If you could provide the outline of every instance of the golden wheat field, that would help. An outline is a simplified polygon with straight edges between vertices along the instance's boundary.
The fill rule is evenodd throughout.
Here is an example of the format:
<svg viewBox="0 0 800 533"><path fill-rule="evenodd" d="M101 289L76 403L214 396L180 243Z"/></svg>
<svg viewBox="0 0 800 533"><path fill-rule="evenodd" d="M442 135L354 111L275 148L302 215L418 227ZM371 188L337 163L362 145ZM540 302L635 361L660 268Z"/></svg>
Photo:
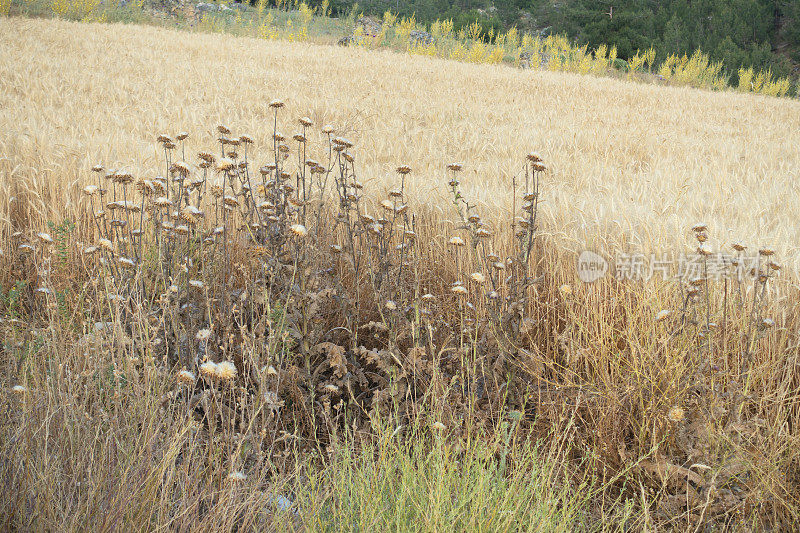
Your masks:
<svg viewBox="0 0 800 533"><path fill-rule="evenodd" d="M417 200L442 206L445 165L453 160L465 163L464 189L485 204L504 208L511 175L519 172L523 155L532 149L540 152L552 168L545 182L549 193L542 207L547 232L565 237L563 243L604 249L608 243L645 254L684 245L687 228L698 220L711 224L712 242L721 247L734 240L776 247L787 264L799 261L800 227L793 216L800 208L800 103L788 100L647 85L551 72L521 72L512 68L457 64L441 60L354 49L173 32L154 28L76 24L70 22L0 19L0 138L2 183L5 188L19 180L50 191L53 200L43 207L55 217L73 201L74 185L84 181L92 164L123 166L139 174L158 171L158 153L153 139L163 131L191 131L199 148L215 139L209 124L226 123L263 141L269 138L272 125L266 103L274 97L287 101L287 116L308 115L319 124L332 123L357 143L358 165L365 179L390 188L396 164L412 163L411 193Z"/></svg>
<svg viewBox="0 0 800 533"><path fill-rule="evenodd" d="M791 531L800 519L800 316L796 288L800 162L800 103L790 100L446 61L397 53L176 31L150 27L0 17L0 436L0 530L344 531ZM586 248L612 253L697 252L699 270L680 280L629 283L613 276L582 284L575 273L575 252ZM732 253L722 272L709 270L717 247ZM745 252L757 261L744 271Z"/></svg>

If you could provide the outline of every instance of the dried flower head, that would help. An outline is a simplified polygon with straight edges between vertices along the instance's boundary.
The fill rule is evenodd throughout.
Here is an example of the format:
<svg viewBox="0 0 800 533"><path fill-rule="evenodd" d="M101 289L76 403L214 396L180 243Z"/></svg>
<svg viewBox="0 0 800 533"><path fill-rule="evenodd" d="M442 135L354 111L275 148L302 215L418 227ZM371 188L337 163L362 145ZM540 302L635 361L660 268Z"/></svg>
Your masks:
<svg viewBox="0 0 800 533"><path fill-rule="evenodd" d="M212 361L206 361L200 365L199 369L202 376L208 379L215 377L217 372L217 364Z"/></svg>
<svg viewBox="0 0 800 533"><path fill-rule="evenodd" d="M195 374L185 369L178 372L176 376L177 382L182 385L190 385L195 383L196 379Z"/></svg>
<svg viewBox="0 0 800 533"><path fill-rule="evenodd" d="M385 304L386 309L390 311L394 311L397 310L397 303L392 300L387 300Z"/></svg>
<svg viewBox="0 0 800 533"><path fill-rule="evenodd" d="M291 232L298 238L304 238L307 236L308 232L307 228L301 224L293 224L290 228Z"/></svg>
<svg viewBox="0 0 800 533"><path fill-rule="evenodd" d="M460 172L463 168L462 164L460 163L451 163L447 165L447 169L454 172Z"/></svg>
<svg viewBox="0 0 800 533"><path fill-rule="evenodd" d="M11 388L11 390L14 394L21 395L27 392L27 388L25 386L21 385L16 385Z"/></svg>
<svg viewBox="0 0 800 533"><path fill-rule="evenodd" d="M283 108L285 105L283 101L277 99L273 99L275 100L270 101L269 106L270 108L277 109Z"/></svg>
<svg viewBox="0 0 800 533"><path fill-rule="evenodd" d="M335 130L333 126L329 124L323 125L322 132L329 135L333 133Z"/></svg>
<svg viewBox="0 0 800 533"><path fill-rule="evenodd" d="M450 238L448 242L450 245L459 247L465 245L465 242L462 237L456 236Z"/></svg>
<svg viewBox="0 0 800 533"><path fill-rule="evenodd" d="M674 423L678 423L684 420L685 416L685 412L683 408L676 406L672 406L674 407L670 408L667 414L667 418Z"/></svg>
<svg viewBox="0 0 800 533"><path fill-rule="evenodd" d="M203 341L207 341L210 337L212 333L211 329L207 328L203 329L201 329L197 332L196 337L197 340L202 342Z"/></svg>
<svg viewBox="0 0 800 533"><path fill-rule="evenodd" d="M667 309L659 311L656 315L655 319L658 323L659 322L663 321L671 315L671 310L665 310Z"/></svg>
<svg viewBox="0 0 800 533"><path fill-rule="evenodd" d="M485 276L483 273L479 272L473 272L470 277L473 281L479 284L483 284L486 280Z"/></svg>
<svg viewBox="0 0 800 533"><path fill-rule="evenodd" d="M436 430L437 431L443 431L447 428L446 427L442 422L438 421L436 421L431 425L432 429Z"/></svg>
<svg viewBox="0 0 800 533"><path fill-rule="evenodd" d="M234 168L234 162L229 158L222 158L218 161L217 168L220 171L228 171Z"/></svg>
<svg viewBox="0 0 800 533"><path fill-rule="evenodd" d="M411 167L407 165L402 165L398 167L397 167L396 171L401 175L405 175L411 172Z"/></svg>
<svg viewBox="0 0 800 533"><path fill-rule="evenodd" d="M225 381L232 380L236 376L237 370L233 362L228 361L224 361L217 364L215 370L215 376L221 380Z"/></svg>
<svg viewBox="0 0 800 533"><path fill-rule="evenodd" d="M308 117L303 117L299 118L298 121L302 126L307 127L311 126L313 125L313 121Z"/></svg>

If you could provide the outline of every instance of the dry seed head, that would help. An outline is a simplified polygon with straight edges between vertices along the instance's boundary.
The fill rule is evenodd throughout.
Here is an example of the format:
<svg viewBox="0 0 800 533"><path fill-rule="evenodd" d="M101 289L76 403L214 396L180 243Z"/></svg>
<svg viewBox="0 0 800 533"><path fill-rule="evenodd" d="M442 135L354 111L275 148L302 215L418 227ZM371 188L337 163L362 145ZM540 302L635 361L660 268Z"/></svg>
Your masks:
<svg viewBox="0 0 800 533"><path fill-rule="evenodd" d="M182 385L190 385L195 383L196 379L195 374L185 369L178 372L176 376L177 382Z"/></svg>
<svg viewBox="0 0 800 533"><path fill-rule="evenodd" d="M112 251L113 251L113 244L110 240L105 238L102 238L98 240L98 242L99 246L107 250Z"/></svg>
<svg viewBox="0 0 800 533"><path fill-rule="evenodd" d="M771 328L775 326L775 322L773 319L769 318L764 318L762 321L762 326L765 328Z"/></svg>
<svg viewBox="0 0 800 533"><path fill-rule="evenodd" d="M336 145L340 146L344 146L345 148L349 148L353 147L353 143L347 139L343 137L334 137L331 142Z"/></svg>
<svg viewBox="0 0 800 533"><path fill-rule="evenodd" d="M215 156L208 152L203 151L198 153L198 158L208 163L214 163L215 159L216 159Z"/></svg>
<svg viewBox="0 0 800 533"><path fill-rule="evenodd" d="M47 244L51 244L53 243L53 239L49 234L45 233L38 233L37 236L43 243Z"/></svg>
<svg viewBox="0 0 800 533"><path fill-rule="evenodd" d="M468 294L468 290L462 285L455 285L451 287L451 292L452 292L461 296Z"/></svg>
<svg viewBox="0 0 800 533"><path fill-rule="evenodd" d="M308 232L307 228L301 224L295 224L290 227L291 232L298 238L304 238L307 236Z"/></svg>
<svg viewBox="0 0 800 533"><path fill-rule="evenodd" d="M381 205L385 210L389 211L393 211L394 209L394 204L389 200L382 200Z"/></svg>
<svg viewBox="0 0 800 533"><path fill-rule="evenodd" d="M478 215L472 214L470 215L469 215L467 219L469 223L476 224L480 222L480 218Z"/></svg>
<svg viewBox="0 0 800 533"><path fill-rule="evenodd" d="M335 244L333 245L331 245L330 248L331 253L335 254L339 254L342 253L342 246Z"/></svg>
<svg viewBox="0 0 800 533"><path fill-rule="evenodd" d="M773 261L769 261L767 264L767 266L771 269L775 271L777 271L781 270L782 267L778 264Z"/></svg>
<svg viewBox="0 0 800 533"><path fill-rule="evenodd" d="M450 245L460 247L465 245L464 239L458 236L455 236L450 238L449 243Z"/></svg>
<svg viewBox="0 0 800 533"><path fill-rule="evenodd" d="M683 408L675 406L670 408L667 414L669 420L674 423L678 423L684 420L685 416L685 412Z"/></svg>
<svg viewBox="0 0 800 533"><path fill-rule="evenodd" d="M203 329L200 329L197 333L195 338L199 341L205 341L209 339L212 333L211 329L207 328Z"/></svg>
<svg viewBox="0 0 800 533"><path fill-rule="evenodd" d="M296 141L301 143L305 143L307 140L305 136L299 133L297 133L293 135L293 139Z"/></svg>
<svg viewBox="0 0 800 533"><path fill-rule="evenodd" d="M274 99L269 103L269 107L275 109L279 109L284 107L285 106L284 102L278 99Z"/></svg>
<svg viewBox="0 0 800 533"><path fill-rule="evenodd" d="M188 285L193 288L196 289L201 290L204 288L204 284L201 280L197 280L193 279L188 281Z"/></svg>
<svg viewBox="0 0 800 533"><path fill-rule="evenodd" d="M216 168L220 171L226 171L230 170L235 167L234 166L234 162L229 158L221 158L218 163Z"/></svg>
<svg viewBox="0 0 800 533"><path fill-rule="evenodd" d="M165 134L159 134L157 138L157 142L164 144L174 144L174 142L170 136Z"/></svg>
<svg viewBox="0 0 800 533"><path fill-rule="evenodd" d="M436 421L431 425L432 429L436 430L437 431L443 431L447 428L446 427L442 422Z"/></svg>
<svg viewBox="0 0 800 533"><path fill-rule="evenodd" d="M229 480L234 481L242 481L246 480L247 476L243 472L237 471L233 472L232 472L227 476Z"/></svg>
<svg viewBox="0 0 800 533"><path fill-rule="evenodd" d="M240 135L239 139L242 144L253 144L254 142L253 138L250 136L245 134L241 134L243 135Z"/></svg>
<svg viewBox="0 0 800 533"><path fill-rule="evenodd" d="M386 309L390 310L388 311L393 311L397 310L397 303L392 300L387 300L385 304Z"/></svg>
<svg viewBox="0 0 800 533"><path fill-rule="evenodd" d="M228 206L233 207L235 207L239 206L239 201L236 197L228 195L226 195L223 199L223 203Z"/></svg>
<svg viewBox="0 0 800 533"><path fill-rule="evenodd" d="M436 296L430 293L427 293L420 297L424 301L432 301L436 300Z"/></svg>
<svg viewBox="0 0 800 533"><path fill-rule="evenodd" d="M354 157L351 153L347 151L343 151L342 154L342 156L347 162L352 163L354 162Z"/></svg>
<svg viewBox="0 0 800 533"><path fill-rule="evenodd" d="M119 263L122 267L130 269L134 269L136 265L134 261L131 259L124 257L119 257L118 260Z"/></svg>
<svg viewBox="0 0 800 533"><path fill-rule="evenodd" d="M298 121L302 126L307 127L311 126L313 125L313 121L308 117L301 117Z"/></svg>
<svg viewBox="0 0 800 533"><path fill-rule="evenodd" d="M84 186L83 192L88 196L92 196L96 194L99 190L99 187L95 185L89 185L85 187Z"/></svg>
<svg viewBox="0 0 800 533"><path fill-rule="evenodd" d="M16 385L11 388L11 390L14 394L21 395L27 392L27 388L25 386L21 385Z"/></svg>
<svg viewBox="0 0 800 533"><path fill-rule="evenodd" d="M224 361L217 364L215 370L215 376L221 380L225 381L232 380L236 376L237 370L233 362L228 361Z"/></svg>
<svg viewBox="0 0 800 533"><path fill-rule="evenodd" d="M533 163L532 166L533 170L537 172L543 172L546 170L546 166L544 164L540 163Z"/></svg>
<svg viewBox="0 0 800 533"><path fill-rule="evenodd" d="M530 161L536 163L541 162L542 160L538 153L534 152L529 152L526 157L528 161Z"/></svg>
<svg viewBox="0 0 800 533"><path fill-rule="evenodd" d="M694 225L691 228L693 232L698 233L707 231L708 227L707 224L703 223L698 223Z"/></svg>
<svg viewBox="0 0 800 533"><path fill-rule="evenodd" d="M178 141L182 141L188 138L189 135L188 132L182 132L175 136Z"/></svg>
<svg viewBox="0 0 800 533"><path fill-rule="evenodd" d="M323 125L322 132L329 135L333 133L335 130L333 126L329 124Z"/></svg>
<svg viewBox="0 0 800 533"><path fill-rule="evenodd" d="M480 237L481 238L486 238L491 237L492 233L491 231L485 228L479 228L476 232L476 236Z"/></svg>
<svg viewBox="0 0 800 533"><path fill-rule="evenodd" d="M274 366L271 366L271 365L267 368L266 373L268 375L277 375L278 373Z"/></svg>
<svg viewBox="0 0 800 533"><path fill-rule="evenodd" d="M486 279L484 274L480 272L473 272L470 277L473 281L479 284L483 284L484 283Z"/></svg>
<svg viewBox="0 0 800 533"><path fill-rule="evenodd" d="M663 321L670 316L671 312L671 310L665 310L667 309L659 311L656 315L655 319L658 323L659 322Z"/></svg>
<svg viewBox="0 0 800 533"><path fill-rule="evenodd" d="M505 270L506 266L504 262L498 261L493 264L493 267L497 270Z"/></svg>
<svg viewBox="0 0 800 533"><path fill-rule="evenodd" d="M770 248L763 248L758 251L761 256L765 256L765 257L774 255L774 250Z"/></svg>
<svg viewBox="0 0 800 533"><path fill-rule="evenodd" d="M216 376L217 364L211 361L207 361L199 366L200 372L203 377L208 378L212 378Z"/></svg>
<svg viewBox="0 0 800 533"><path fill-rule="evenodd" d="M402 175L405 175L411 172L411 170L410 166L406 165L402 165L396 168L397 172Z"/></svg>
<svg viewBox="0 0 800 533"><path fill-rule="evenodd" d="M102 166L103 165L94 165L91 169L93 172L97 172L98 173L103 171L104 170Z"/></svg>
<svg viewBox="0 0 800 533"><path fill-rule="evenodd" d="M461 171L463 167L461 163L451 163L447 165L447 169L454 172L459 172Z"/></svg>
<svg viewBox="0 0 800 533"><path fill-rule="evenodd" d="M734 243L732 246L734 249L735 250L740 252L745 250L746 248L747 247L739 243Z"/></svg>
<svg viewBox="0 0 800 533"><path fill-rule="evenodd" d="M220 134L224 135L228 135L232 132L231 131L227 126L221 124L217 126L217 130Z"/></svg>

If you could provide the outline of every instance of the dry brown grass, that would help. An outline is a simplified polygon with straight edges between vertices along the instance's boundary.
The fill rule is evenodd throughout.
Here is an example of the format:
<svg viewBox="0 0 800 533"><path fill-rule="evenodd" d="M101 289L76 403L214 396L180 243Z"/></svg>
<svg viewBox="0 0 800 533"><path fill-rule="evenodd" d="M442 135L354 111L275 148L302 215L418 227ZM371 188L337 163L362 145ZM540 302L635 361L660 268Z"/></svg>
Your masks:
<svg viewBox="0 0 800 533"><path fill-rule="evenodd" d="M286 100L278 128L289 136L295 118L308 114L318 126L329 122L356 142L357 173L374 201L398 185L397 164L411 164L409 205L420 216L414 276L396 288L412 304L420 282L442 300L430 318L380 314L386 294L370 292L369 281L336 262L332 279L307 273L331 265L326 240L343 238L324 226L318 242L293 248L295 269L271 289L295 316L305 313L309 291L328 289L354 303L321 314L315 335L321 351L297 343L284 349L283 330L271 322L272 300L241 303L252 314L246 321L227 305L229 283L247 286L246 268L228 272L229 256L215 251L203 278L224 305L209 304L208 318L221 342L211 355L236 361L241 398L224 384L196 382L205 404L187 409L194 396L174 390L177 361L197 370L174 346L150 348L151 336L179 340L182 325L163 326L178 315L177 308L140 300L136 282L110 333L95 347L76 343L94 320L110 318L103 289L89 284L75 247L62 254L57 245L37 244L33 255L9 250L0 263L14 267L0 281L45 280L54 290L83 288L85 299L60 303L32 292L21 323L4 321L2 384L25 383L29 392L2 396L10 422L2 426L0 474L14 490L0 505L0 517L11 526L83 528L102 515L101 529L141 523L191 529L268 525L271 519L246 510L265 506L267 481L306 478L301 456L334 452L352 423L354 440L366 439L382 415L404 424L422 412L442 419L446 433L429 426L414 429L433 442L454 441L488 431L490 456L504 456L502 437L510 407L526 410L510 432L540 438L560 488L596 476L588 503L572 503L584 525L613 528L625 513L622 501L638 510L632 527L697 530L703 527L785 528L800 517L797 297L793 274L770 279L764 302L751 311L750 300L766 284L700 284L701 299L686 305L674 284L578 283L571 251L585 247L646 252L687 248L687 228L699 219L709 222L712 241L773 245L782 262L798 260L793 188L798 171L798 103L751 96L639 85L605 79L461 64L385 53L172 32L148 28L0 19L0 206L2 242L33 240L46 221L78 220L70 245L97 238L86 226L86 202L79 193L94 163L127 168L140 178L163 172L162 154L154 141L159 133L191 132L187 161L214 144L216 124L224 123L257 139L251 161L268 161L273 114L266 104L275 96ZM513 295L500 322L486 298L467 281L477 327L466 326L463 300L449 292L449 282L467 276L478 252L462 252L457 261L444 242L458 231L446 184L445 164L463 160L462 189L469 199L478 199L480 215L497 223L494 244L502 256L511 255L511 242L500 233L510 218L512 174L520 176L523 153L539 150L550 169L543 176L535 284L505 287ZM329 399L350 392L347 409L331 416L330 405L317 407L307 385ZM351 321L382 321L374 336L344 334ZM264 383L278 392L285 408L265 417ZM369 385L344 385L342 355L353 372L367 370ZM248 490L236 493L225 476L239 467L248 470ZM146 297L168 284L142 269ZM470 390L480 377L486 395L473 403ZM33 273L47 257L53 266L50 276ZM315 132L312 156L328 150ZM388 384L396 378L406 396L394 397ZM655 313L668 307L674 315L659 323ZM256 379L273 362L277 373ZM183 332L204 326L204 315ZM229 261L247 262L234 249ZM151 312L162 325L141 318ZM34 498L47 493L55 505ZM704 332L709 320L723 325Z"/></svg>

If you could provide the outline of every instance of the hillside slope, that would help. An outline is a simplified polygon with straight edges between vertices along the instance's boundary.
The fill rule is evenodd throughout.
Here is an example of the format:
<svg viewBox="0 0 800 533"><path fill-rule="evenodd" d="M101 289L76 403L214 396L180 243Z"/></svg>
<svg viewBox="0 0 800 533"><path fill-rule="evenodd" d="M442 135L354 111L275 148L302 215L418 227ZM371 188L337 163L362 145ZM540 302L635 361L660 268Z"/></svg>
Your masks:
<svg viewBox="0 0 800 533"><path fill-rule="evenodd" d="M169 31L150 27L96 25L0 18L0 153L0 171L2 187L30 179L64 200L50 210L71 200L77 189L63 190L85 179L92 163L132 166L137 174L156 173L159 159L153 140L162 131L206 132L197 145L211 144L215 124L224 122L264 143L272 126L266 104L274 96L287 101L287 116L310 115L317 124L334 123L356 142L359 167L365 176L391 187L397 163L413 164L411 187L418 200L438 205L449 213L443 165L456 159L465 162L464 189L491 207L507 195L511 173L529 150L539 150L551 168L544 184L544 226L580 247L587 245L647 252L683 245L686 227L701 219L712 224L711 235L721 246L738 239L755 245L769 243L799 259L794 243L800 242L800 226L793 215L800 207L797 181L800 176L800 103L756 96L654 86L568 74L459 63L390 53ZM8 202L8 192L0 194L0 202Z"/></svg>

